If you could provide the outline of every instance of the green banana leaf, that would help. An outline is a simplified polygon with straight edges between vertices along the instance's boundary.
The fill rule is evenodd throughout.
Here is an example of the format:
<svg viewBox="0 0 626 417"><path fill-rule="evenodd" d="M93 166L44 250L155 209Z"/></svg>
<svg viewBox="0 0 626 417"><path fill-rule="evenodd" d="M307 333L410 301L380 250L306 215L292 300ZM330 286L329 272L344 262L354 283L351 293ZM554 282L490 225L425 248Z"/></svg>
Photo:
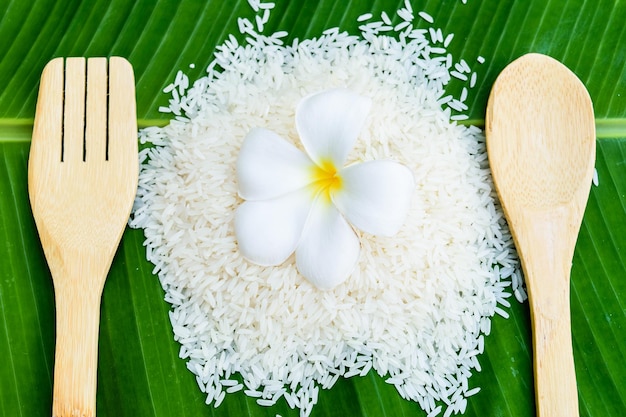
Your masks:
<svg viewBox="0 0 626 417"><path fill-rule="evenodd" d="M167 104L167 97L161 91L181 68L193 79L202 76L216 46L238 31L237 16L255 17L246 0L195 0L67 0L0 0L0 417L51 415L55 328L53 286L29 206L27 187L27 161L40 73L47 61L56 56L124 56L133 64L136 77L139 126L168 123L157 107ZM482 127L488 93L498 73L512 60L527 52L547 53L567 65L588 87L596 111L598 186L592 187L572 266L572 329L581 416L626 416L626 138L626 2L619 0L466 0L410 0L415 11L424 10L435 18L435 25L456 35L449 49L455 57L474 63L478 55L487 59L483 65L472 64L480 79L468 98L470 122ZM143 416L297 416L283 400L271 408L260 407L241 392L228 397L218 409L206 404L193 375L178 356L179 345L173 340L164 293L145 256L142 231L127 229L117 254L103 293L100 336L97 413L101 417ZM496 316L481 361L482 369L469 382L483 389L468 401L467 416L535 416L531 331L528 304L512 303L509 320ZM277 0L266 31L288 30L290 39L313 37L330 27L357 32L357 17L369 11L378 17L383 10L391 15L404 4L404 0ZM323 391L311 416L425 416L416 403L401 400L394 387L372 372L365 377L340 380L330 391Z"/></svg>

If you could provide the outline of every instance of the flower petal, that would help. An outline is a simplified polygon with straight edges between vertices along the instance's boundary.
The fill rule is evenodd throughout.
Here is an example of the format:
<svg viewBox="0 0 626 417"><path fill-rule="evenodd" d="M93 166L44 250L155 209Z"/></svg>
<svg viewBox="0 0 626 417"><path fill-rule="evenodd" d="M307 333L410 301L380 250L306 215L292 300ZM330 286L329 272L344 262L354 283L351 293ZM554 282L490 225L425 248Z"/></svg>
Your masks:
<svg viewBox="0 0 626 417"><path fill-rule="evenodd" d="M335 167L343 166L349 153L353 147L354 143L363 127L371 105L371 99L361 96L347 89L333 89L311 95L302 99L296 110L296 127L301 140L310 157L321 167L330 161Z"/></svg>
<svg viewBox="0 0 626 417"><path fill-rule="evenodd" d="M337 208L343 213L351 224L361 230L375 235L390 236L396 234L404 222L409 206L414 187L414 178L412 172L405 166L396 162L380 160L382 161L370 161L352 165L341 171L342 188L333 194L332 199Z"/></svg>
<svg viewBox="0 0 626 417"><path fill-rule="evenodd" d="M314 164L310 158L304 153L272 131L261 128L256 128L251 130L244 140L239 153L236 169L240 197L249 200L261 200L274 198L299 189L312 182L311 173Z"/></svg>
<svg viewBox="0 0 626 417"><path fill-rule="evenodd" d="M294 252L303 232L312 204L310 190L302 189L274 199L258 201L246 201L239 206L235 213L234 223L235 233L240 251L243 257L254 263L264 266L272 266L281 264Z"/></svg>
<svg viewBox="0 0 626 417"><path fill-rule="evenodd" d="M314 285L321 289L330 289L344 282L352 272L359 258L360 242L354 231L334 205L326 203L323 198L318 198L311 211L306 227L296 251L296 262L299 272Z"/></svg>

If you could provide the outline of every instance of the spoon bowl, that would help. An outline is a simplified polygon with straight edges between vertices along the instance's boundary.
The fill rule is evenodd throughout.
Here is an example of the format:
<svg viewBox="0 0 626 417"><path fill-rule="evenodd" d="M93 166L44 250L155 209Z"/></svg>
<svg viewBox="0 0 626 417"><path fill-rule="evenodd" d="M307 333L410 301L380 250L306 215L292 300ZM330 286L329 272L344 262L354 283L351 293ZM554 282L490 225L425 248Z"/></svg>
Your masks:
<svg viewBox="0 0 626 417"><path fill-rule="evenodd" d="M486 117L487 150L494 183L521 260L529 293L533 338L537 416L578 416L578 401L572 348L569 299L571 263L591 185L595 158L595 126L592 102L582 82L566 67L550 57L539 54L527 54L508 65L497 78L489 98Z"/></svg>

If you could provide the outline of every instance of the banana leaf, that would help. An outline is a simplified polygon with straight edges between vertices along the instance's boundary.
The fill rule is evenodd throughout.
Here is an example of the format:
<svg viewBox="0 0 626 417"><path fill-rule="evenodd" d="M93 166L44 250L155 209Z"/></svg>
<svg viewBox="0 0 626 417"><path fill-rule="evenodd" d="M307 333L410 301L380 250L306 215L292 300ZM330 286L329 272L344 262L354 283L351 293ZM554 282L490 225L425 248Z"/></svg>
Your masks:
<svg viewBox="0 0 626 417"><path fill-rule="evenodd" d="M45 63L57 56L124 56L134 65L137 87L137 106L140 127L169 122L157 109L169 99L162 90L182 68L192 80L203 75L216 45L238 32L237 17L255 18L246 0L194 0L65 0L4 1L0 1L0 416L47 416L51 414L55 331L53 286L31 213L27 194L27 163L39 78ZM586 84L595 106L598 151L596 165L600 184L593 186L573 259L571 293L572 329L581 416L626 416L626 124L626 3L620 0L466 0L410 0L415 11L425 10L445 32L456 34L448 49L455 57L471 62L479 78L468 99L470 123L483 126L487 98L495 77L512 60L528 51L547 54L566 64ZM241 392L228 396L218 409L206 404L192 373L178 356L179 346L174 340L162 287L145 258L142 231L126 229L104 290L101 317L97 406L98 416L297 416L283 400L271 408L261 407ZM535 412L529 304L512 303L509 320L496 316L480 359L482 370L471 378L470 384L483 389L468 401L467 416L533 416ZM360 14L388 12L391 17L405 0L278 0L265 31L288 30L289 40L318 36L330 26L356 34ZM366 376L340 380L331 390L323 391L311 416L425 416L417 404L401 399L394 388L372 371ZM474 64L478 55L485 58L485 64Z"/></svg>

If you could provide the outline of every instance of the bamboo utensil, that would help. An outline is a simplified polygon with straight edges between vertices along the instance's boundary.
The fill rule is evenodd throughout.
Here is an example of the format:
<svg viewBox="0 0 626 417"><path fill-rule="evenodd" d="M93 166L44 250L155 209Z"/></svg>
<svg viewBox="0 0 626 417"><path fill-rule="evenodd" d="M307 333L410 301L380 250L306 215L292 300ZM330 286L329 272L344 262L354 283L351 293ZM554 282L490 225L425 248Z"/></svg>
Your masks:
<svg viewBox="0 0 626 417"><path fill-rule="evenodd" d="M28 173L29 196L36 225L54 283L56 310L56 337L53 406L53 417L95 416L97 353L101 296L106 277L129 216L137 187L138 172L136 110L133 69L126 59L113 57L108 60L104 58L58 58L49 62L42 73L29 158Z"/></svg>
<svg viewBox="0 0 626 417"><path fill-rule="evenodd" d="M583 84L570 70L556 60L541 54L528 54L516 60L504 69L495 82L488 103L486 118L487 149L494 182L521 260L529 293L533 334L535 385L537 414L541 417L572 417L578 415L578 401L571 335L569 294L570 286L570 273L574 249L591 186L595 157L595 128L592 102Z"/></svg>

